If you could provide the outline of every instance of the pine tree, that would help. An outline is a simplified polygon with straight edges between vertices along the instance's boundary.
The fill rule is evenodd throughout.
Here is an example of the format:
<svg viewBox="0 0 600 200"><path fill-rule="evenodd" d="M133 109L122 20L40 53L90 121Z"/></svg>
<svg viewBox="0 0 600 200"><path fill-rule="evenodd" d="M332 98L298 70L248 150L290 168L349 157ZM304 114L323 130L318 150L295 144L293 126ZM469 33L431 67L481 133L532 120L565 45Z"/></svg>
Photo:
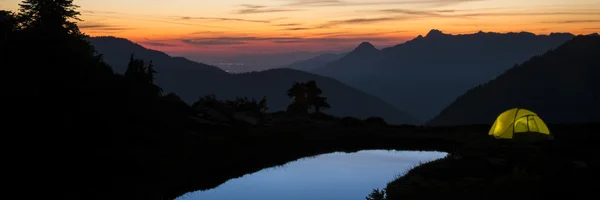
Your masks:
<svg viewBox="0 0 600 200"><path fill-rule="evenodd" d="M370 195L366 197L366 200L385 200L386 198L386 190L384 189L381 190L377 189L373 189L372 193L368 194Z"/></svg>
<svg viewBox="0 0 600 200"><path fill-rule="evenodd" d="M57 95L67 95L71 92L80 91L84 85L96 84L94 80L105 80L112 76L112 69L102 61L102 56L97 53L92 45L85 39L85 35L79 31L76 21L82 21L77 17L81 14L75 10L79 7L74 5L72 0L24 0L19 5L19 12L16 17L23 36L18 47L13 50L22 55L35 55L35 59L21 59L23 66L28 66L28 77L40 87L35 90L53 93ZM63 91L63 93L54 93Z"/></svg>
<svg viewBox="0 0 600 200"><path fill-rule="evenodd" d="M77 17L81 14L76 10L79 6L73 4L73 0L25 0L18 6L20 6L18 18L22 26L27 30L33 31L36 33L44 33L46 37L55 38L58 36L64 36L68 35L81 37L84 36L78 29L76 22L82 20Z"/></svg>
<svg viewBox="0 0 600 200"><path fill-rule="evenodd" d="M148 83L149 82L150 84L154 84L155 78L155 76L157 72L154 68L154 64L153 66L152 62L151 60L147 68Z"/></svg>
<svg viewBox="0 0 600 200"><path fill-rule="evenodd" d="M1 37L0 40L0 44L4 43L8 41L9 37L18 27L17 26L17 22L16 17L13 12L2 10L0 10L0 33Z"/></svg>

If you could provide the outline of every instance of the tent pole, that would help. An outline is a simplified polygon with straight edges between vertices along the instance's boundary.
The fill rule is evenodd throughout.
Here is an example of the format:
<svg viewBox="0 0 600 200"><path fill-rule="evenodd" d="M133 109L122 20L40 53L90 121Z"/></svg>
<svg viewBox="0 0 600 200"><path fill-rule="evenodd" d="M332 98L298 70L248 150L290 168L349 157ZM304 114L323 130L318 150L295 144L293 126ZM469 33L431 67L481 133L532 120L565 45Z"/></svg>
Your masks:
<svg viewBox="0 0 600 200"><path fill-rule="evenodd" d="M513 128L513 136L511 137L514 137L516 125L516 121L518 119L516 118L518 115L520 108L517 108L516 113L515 111L515 116L514 116L512 124Z"/></svg>
<svg viewBox="0 0 600 200"><path fill-rule="evenodd" d="M529 117L531 115L528 115L527 117L526 115L527 125L527 131L530 132L529 121Z"/></svg>

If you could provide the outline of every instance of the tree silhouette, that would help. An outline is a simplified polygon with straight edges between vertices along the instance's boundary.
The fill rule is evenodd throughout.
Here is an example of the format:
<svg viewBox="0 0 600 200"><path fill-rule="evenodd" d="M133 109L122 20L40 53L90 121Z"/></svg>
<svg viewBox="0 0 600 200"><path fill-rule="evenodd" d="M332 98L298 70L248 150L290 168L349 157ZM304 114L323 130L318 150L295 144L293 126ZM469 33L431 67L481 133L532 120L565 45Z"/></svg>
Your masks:
<svg viewBox="0 0 600 200"><path fill-rule="evenodd" d="M133 53L130 57L130 62L129 60L128 66L124 75L133 79L139 82L148 83L152 83L152 81L149 81L150 77L149 78L149 73L147 73L148 69L148 67L146 66L144 61L139 59L135 59Z"/></svg>
<svg viewBox="0 0 600 200"><path fill-rule="evenodd" d="M258 104L259 110L262 113L267 113L269 108L268 105L267 99L265 95Z"/></svg>
<svg viewBox="0 0 600 200"><path fill-rule="evenodd" d="M237 114L242 114L242 116L248 116L263 122L266 120L265 115L268 110L266 96L261 101L257 102L256 99L250 99L247 97L238 97L234 100L217 100L215 95L213 94L199 98L192 106L196 111L206 114L207 117L210 118L215 116L215 111L223 116L227 116L228 118L235 119Z"/></svg>
<svg viewBox="0 0 600 200"><path fill-rule="evenodd" d="M288 97L293 98L293 102L288 108L289 111L295 112L308 113L308 108L314 107L316 113L320 113L322 108L330 108L330 106L327 102L327 97L321 97L323 92L317 85L314 80L303 83L296 82L287 92Z"/></svg>
<svg viewBox="0 0 600 200"><path fill-rule="evenodd" d="M20 39L12 41L12 49L15 55L36 55L36 59L22 59L18 62L23 66L27 66L25 81L33 83L33 90L48 95L69 95L73 93L86 92L81 88L88 88L97 81L110 79L113 74L112 68L103 62L101 55L97 54L93 47L85 38L86 36L79 31L76 22L81 20L77 17L81 14L75 10L78 6L74 5L72 0L26 0L19 4L17 19L21 33Z"/></svg>
<svg viewBox="0 0 600 200"><path fill-rule="evenodd" d="M325 97L316 97L312 104L314 106L315 110L316 113L320 113L321 109L324 108L331 108L330 104L327 102L327 98Z"/></svg>
<svg viewBox="0 0 600 200"><path fill-rule="evenodd" d="M210 107L212 106L217 102L215 94L211 94L204 96L200 96L197 101L192 104L192 108L193 107L200 110L204 109L206 107Z"/></svg>
<svg viewBox="0 0 600 200"><path fill-rule="evenodd" d="M266 96L265 96L258 102L254 99L248 99L248 97L243 97L245 98L238 97L234 100L226 100L225 102L228 106L232 108L237 112L241 112L252 111L264 114L268 111L268 108Z"/></svg>
<svg viewBox="0 0 600 200"><path fill-rule="evenodd" d="M373 189L372 193L369 194L366 198L366 200L385 200L386 198L386 190L384 189L381 190L377 189Z"/></svg>
<svg viewBox="0 0 600 200"><path fill-rule="evenodd" d="M308 92L307 94L307 98L311 101L315 100L318 96L322 94L324 92L319 88L317 87L316 83L317 82L313 80L306 83L305 84L307 88Z"/></svg>
<svg viewBox="0 0 600 200"><path fill-rule="evenodd" d="M287 92L288 97L292 98L294 100L293 101L288 108L289 111L294 112L304 113L308 113L309 103L307 93L308 95L308 89L304 83L295 82L293 85Z"/></svg>
<svg viewBox="0 0 600 200"><path fill-rule="evenodd" d="M4 43L9 39L9 35L13 35L12 34L18 27L18 22L16 17L14 13L10 12L11 11L0 10L0 32L2 40L1 42Z"/></svg>
<svg viewBox="0 0 600 200"><path fill-rule="evenodd" d="M148 66L147 73L148 77L148 81L153 84L154 84L155 78L155 76L157 72L154 68L154 64L153 66L152 62L151 60Z"/></svg>
<svg viewBox="0 0 600 200"><path fill-rule="evenodd" d="M258 110L258 104L255 99L250 100L246 97L242 98L241 97L237 97L236 99L232 101L230 100L226 100L226 104L237 112L243 112L247 111Z"/></svg>
<svg viewBox="0 0 600 200"><path fill-rule="evenodd" d="M77 17L81 14L75 10L78 6L73 4L73 0L25 0L19 5L20 7L18 17L21 24L26 29L35 31L37 33L47 34L45 36L49 38L54 38L67 35L84 36L79 30L75 21L82 21Z"/></svg>
<svg viewBox="0 0 600 200"><path fill-rule="evenodd" d="M314 80L313 80L306 83L307 90L308 90L307 94L307 98L309 102L309 106L311 106L315 108L315 113L320 113L322 107L323 108L330 108L330 104L327 101L327 97L323 97L319 96L322 95L323 91L319 88Z"/></svg>
<svg viewBox="0 0 600 200"><path fill-rule="evenodd" d="M132 80L137 87L147 88L146 92L155 96L161 96L163 91L160 87L154 84L154 76L156 72L153 68L152 62L150 61L147 66L144 61L139 59L135 59L133 53L130 57L130 60L128 66L124 75Z"/></svg>

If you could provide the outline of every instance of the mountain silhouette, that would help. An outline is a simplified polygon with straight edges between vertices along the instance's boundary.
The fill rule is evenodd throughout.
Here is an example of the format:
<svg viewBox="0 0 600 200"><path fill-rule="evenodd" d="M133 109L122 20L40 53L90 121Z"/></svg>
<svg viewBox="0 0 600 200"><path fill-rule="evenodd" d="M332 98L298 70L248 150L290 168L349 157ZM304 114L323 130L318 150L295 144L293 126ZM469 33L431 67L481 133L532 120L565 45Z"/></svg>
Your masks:
<svg viewBox="0 0 600 200"><path fill-rule="evenodd" d="M363 42L353 50L337 61L334 61L324 66L311 71L317 74L329 76L356 86L360 85L369 84L360 82L364 78L374 74L371 73L374 69L380 60L384 58L383 52L375 48L371 43ZM370 92L368 89L364 91Z"/></svg>
<svg viewBox="0 0 600 200"><path fill-rule="evenodd" d="M482 85L472 88L446 108L436 117L428 123L432 125L491 124L501 112L513 108L525 108L535 112L548 123L580 123L600 121L600 58L600 36L579 36L555 49L541 56L536 56L521 65L511 68L497 78Z"/></svg>
<svg viewBox="0 0 600 200"><path fill-rule="evenodd" d="M92 37L88 39L94 46L98 52L104 54L104 60L112 66L118 73L124 73L128 63L130 55L134 53L136 58L151 59L156 66L172 66L182 70L189 70L211 72L215 73L226 74L226 72L217 67L212 66L196 62L180 57L172 57L162 52L145 48L133 42L126 39L109 36L104 36L100 37Z"/></svg>
<svg viewBox="0 0 600 200"><path fill-rule="evenodd" d="M437 29L433 29L431 30L430 31L426 36L428 38L437 38L447 36L452 36L449 34L445 34L441 31Z"/></svg>
<svg viewBox="0 0 600 200"><path fill-rule="evenodd" d="M271 111L285 110L291 101L285 92L296 82L303 82L315 80L324 93L332 107L324 112L338 116L349 116L363 118L374 116L382 117L391 123L400 124L412 124L416 122L413 118L389 104L378 98L353 88L333 79L301 71L289 69L275 69L263 71L238 74L230 74L216 67L190 61L184 58L171 57L164 53L147 49L126 39L110 37L96 37L88 39L99 53L103 54L105 61L118 73L124 73L130 54L134 53L136 58L152 61L157 72L156 77L156 82L166 93L173 92L180 96L182 100L190 104L196 101L200 96L215 94L217 98L231 100L237 97L245 97L259 99L266 95Z"/></svg>
<svg viewBox="0 0 600 200"><path fill-rule="evenodd" d="M379 51L379 50L375 48L375 46L368 42L363 42L350 53L352 54L365 54L372 53L372 54L380 52Z"/></svg>
<svg viewBox="0 0 600 200"><path fill-rule="evenodd" d="M341 58L347 54L347 53L338 54L330 53L326 53L309 59L296 61L289 65L281 67L282 68L286 68L304 71L311 71L313 70L324 66L330 62L337 60Z"/></svg>
<svg viewBox="0 0 600 200"><path fill-rule="evenodd" d="M314 73L334 78L382 99L422 120L431 119L460 95L470 88L494 78L515 64L521 63L535 55L539 55L573 38L573 34L563 33L555 33L548 35L537 35L525 32L515 33L506 33L480 32L472 34L456 35L447 34L435 29L429 32L425 37L419 36L402 44L376 51L369 45L363 43L352 52L339 60L330 63L323 67L313 70Z"/></svg>

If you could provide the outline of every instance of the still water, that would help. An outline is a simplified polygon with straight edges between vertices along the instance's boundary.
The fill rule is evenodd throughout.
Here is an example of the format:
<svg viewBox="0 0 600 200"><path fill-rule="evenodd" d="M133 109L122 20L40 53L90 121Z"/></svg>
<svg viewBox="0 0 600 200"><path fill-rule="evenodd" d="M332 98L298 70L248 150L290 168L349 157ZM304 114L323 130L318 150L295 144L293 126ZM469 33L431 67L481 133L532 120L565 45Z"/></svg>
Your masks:
<svg viewBox="0 0 600 200"><path fill-rule="evenodd" d="M437 152L392 151L382 150L369 150L352 153L333 153L320 155L315 157L305 158L289 163L283 166L265 169L255 173L246 175L237 179L232 179L216 188L205 191L190 192L176 199L178 200L300 200L363 200L375 188L383 188L396 177L403 174L408 170L422 162L430 161L444 157L448 153Z"/></svg>

